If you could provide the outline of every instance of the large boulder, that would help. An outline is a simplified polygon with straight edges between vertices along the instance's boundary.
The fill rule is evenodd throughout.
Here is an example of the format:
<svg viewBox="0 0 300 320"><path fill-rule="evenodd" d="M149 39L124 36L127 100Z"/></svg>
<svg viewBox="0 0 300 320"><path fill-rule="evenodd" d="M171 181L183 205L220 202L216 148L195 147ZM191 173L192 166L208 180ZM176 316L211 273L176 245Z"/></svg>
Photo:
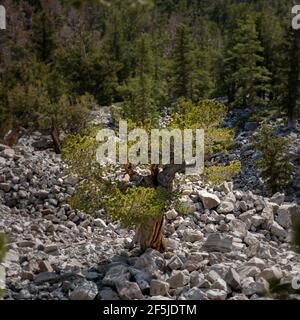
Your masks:
<svg viewBox="0 0 300 320"><path fill-rule="evenodd" d="M270 202L275 203L280 206L281 205L284 203L285 199L285 195L281 193L277 193L275 194L274 194L270 200Z"/></svg>
<svg viewBox="0 0 300 320"><path fill-rule="evenodd" d="M286 204L279 207L276 220L283 228L287 229L291 227L292 225L292 220L296 220L297 215L298 211L298 208L296 204Z"/></svg>
<svg viewBox="0 0 300 320"><path fill-rule="evenodd" d="M211 209L215 208L219 206L221 202L219 198L215 195L206 191L200 191L198 195L202 202L205 209Z"/></svg>

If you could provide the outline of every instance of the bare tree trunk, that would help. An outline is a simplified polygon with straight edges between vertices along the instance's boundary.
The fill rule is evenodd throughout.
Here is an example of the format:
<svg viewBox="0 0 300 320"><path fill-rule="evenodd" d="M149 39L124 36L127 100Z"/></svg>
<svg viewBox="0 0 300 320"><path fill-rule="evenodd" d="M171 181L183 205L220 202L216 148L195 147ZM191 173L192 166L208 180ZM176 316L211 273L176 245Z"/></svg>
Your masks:
<svg viewBox="0 0 300 320"><path fill-rule="evenodd" d="M57 118L53 116L52 119L52 124L51 135L53 142L53 146L56 153L59 154L61 153L60 133L58 123Z"/></svg>

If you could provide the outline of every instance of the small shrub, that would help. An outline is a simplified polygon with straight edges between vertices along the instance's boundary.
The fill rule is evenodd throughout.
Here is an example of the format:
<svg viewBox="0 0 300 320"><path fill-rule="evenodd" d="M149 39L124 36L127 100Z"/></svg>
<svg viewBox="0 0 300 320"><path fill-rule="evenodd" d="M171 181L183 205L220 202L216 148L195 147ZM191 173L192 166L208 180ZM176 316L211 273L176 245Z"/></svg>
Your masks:
<svg viewBox="0 0 300 320"><path fill-rule="evenodd" d="M230 165L226 166L212 166L204 169L204 182L214 187L219 185L225 182L226 181L230 181L234 175L240 173L241 167L241 163L237 161L233 161Z"/></svg>

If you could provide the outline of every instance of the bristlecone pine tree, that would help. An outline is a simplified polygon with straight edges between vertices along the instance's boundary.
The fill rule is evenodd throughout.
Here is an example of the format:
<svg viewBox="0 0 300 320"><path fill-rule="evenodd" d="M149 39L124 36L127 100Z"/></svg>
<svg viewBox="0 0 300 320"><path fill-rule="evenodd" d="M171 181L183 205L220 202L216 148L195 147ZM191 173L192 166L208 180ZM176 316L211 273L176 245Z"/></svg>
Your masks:
<svg viewBox="0 0 300 320"><path fill-rule="evenodd" d="M293 158L289 153L289 146L291 141L286 138L276 136L272 131L272 128L264 124L259 133L258 138L254 144L256 148L261 154L261 158L257 162L258 167L261 171L261 176L264 180L270 192L275 193L279 191L283 191L290 183L294 172L294 166L292 162Z"/></svg>
<svg viewBox="0 0 300 320"><path fill-rule="evenodd" d="M164 218L164 213L169 205L173 195L174 182L176 173L184 172L185 164L174 164L171 156L171 163L167 165L148 165L149 174L141 175L136 168L129 163L123 167L124 176L127 173L127 178L120 181L110 178L115 170L115 165L110 165L101 166L96 160L96 150L100 143L95 141L96 131L86 136L71 136L67 138L63 151L64 158L72 172L78 174L83 180L77 193L72 198L70 203L73 207L92 214L103 207L112 219L120 221L124 227L136 227L136 234L133 244L138 243L142 250L152 248L160 251L164 250L163 232ZM169 125L170 129L182 129L186 128L193 129L204 128L206 133L205 140L207 159L212 158L214 154L225 151L232 139L233 134L230 130L218 128L226 113L226 106L207 100L203 101L196 105L189 100L179 99L177 111L173 116L173 120ZM143 127L150 134L151 125L149 121ZM128 131L139 126L130 121ZM234 174L234 170L230 168L228 172Z"/></svg>

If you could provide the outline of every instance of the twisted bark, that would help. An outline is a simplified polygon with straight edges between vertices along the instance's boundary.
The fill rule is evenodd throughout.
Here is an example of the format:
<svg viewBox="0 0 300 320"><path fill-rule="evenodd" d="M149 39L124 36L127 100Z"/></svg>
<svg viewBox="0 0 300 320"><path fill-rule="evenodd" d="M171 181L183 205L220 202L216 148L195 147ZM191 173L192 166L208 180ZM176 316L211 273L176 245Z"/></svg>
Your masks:
<svg viewBox="0 0 300 320"><path fill-rule="evenodd" d="M150 248L161 252L165 250L163 233L164 229L164 215L163 213L157 217L153 218L149 218L145 223L136 227L136 232L133 244L140 244L141 250L144 251ZM165 189L168 193L172 193L173 181L176 174L184 171L185 165L179 165L171 164L164 167L160 172L158 166L152 166L150 175L145 177L141 177L139 184L139 186L148 187L161 188ZM128 165L125 166L125 170L130 177L131 178L139 176L132 168L132 166Z"/></svg>

